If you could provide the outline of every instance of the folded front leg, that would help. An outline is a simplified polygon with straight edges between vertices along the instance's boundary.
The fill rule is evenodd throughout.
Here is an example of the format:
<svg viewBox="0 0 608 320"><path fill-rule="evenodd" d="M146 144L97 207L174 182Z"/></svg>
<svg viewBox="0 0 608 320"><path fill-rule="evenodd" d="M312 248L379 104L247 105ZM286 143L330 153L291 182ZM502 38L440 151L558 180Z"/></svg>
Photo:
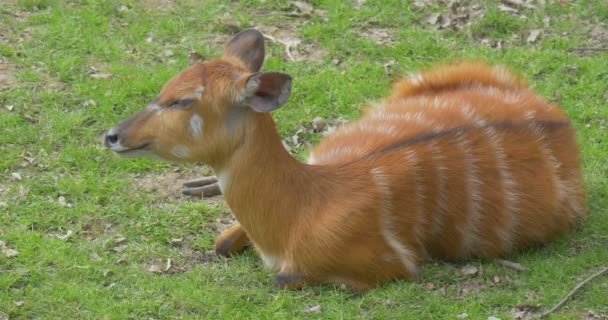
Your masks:
<svg viewBox="0 0 608 320"><path fill-rule="evenodd" d="M228 257L235 253L237 253L241 251L245 248L250 245L250 240L248 236L242 228L238 222L228 229L221 233L215 243L215 250L217 254L226 257Z"/></svg>
<svg viewBox="0 0 608 320"><path fill-rule="evenodd" d="M209 197L222 194L217 182L217 178L214 176L209 176L198 179L188 181L183 184L185 188L182 191L183 195Z"/></svg>

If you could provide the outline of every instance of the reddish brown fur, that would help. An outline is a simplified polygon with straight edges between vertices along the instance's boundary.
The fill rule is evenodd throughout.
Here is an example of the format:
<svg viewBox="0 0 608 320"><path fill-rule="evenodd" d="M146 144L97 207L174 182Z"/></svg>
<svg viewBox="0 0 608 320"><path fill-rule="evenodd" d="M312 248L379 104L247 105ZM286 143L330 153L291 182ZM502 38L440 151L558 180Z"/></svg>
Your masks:
<svg viewBox="0 0 608 320"><path fill-rule="evenodd" d="M245 93L251 65L248 57L235 57L233 52L249 52L234 40L228 46L226 56L189 67L168 82L159 95L160 104L165 105L200 86L206 89L189 110L166 110L163 117L136 115L115 129L126 149L146 145L148 151L172 160L209 163L219 175L225 198L239 223L221 235L216 246L224 255L239 251L250 239L266 264L279 274L275 279L278 285L292 288L319 282L343 283L357 290L369 289L396 278L414 279L420 264L428 258L457 259L477 256L500 257L516 249L544 243L572 227L585 214L585 201L574 131L563 111L534 93L524 81L510 74L506 69L473 62L438 67L417 76L397 82L390 96L367 110L363 117L346 125L320 143L311 153L310 164L301 164L283 148L270 115L233 106ZM202 137L198 140L187 133L188 119L195 114L201 115L205 124ZM177 157L169 151L178 146L187 146L189 157Z"/></svg>

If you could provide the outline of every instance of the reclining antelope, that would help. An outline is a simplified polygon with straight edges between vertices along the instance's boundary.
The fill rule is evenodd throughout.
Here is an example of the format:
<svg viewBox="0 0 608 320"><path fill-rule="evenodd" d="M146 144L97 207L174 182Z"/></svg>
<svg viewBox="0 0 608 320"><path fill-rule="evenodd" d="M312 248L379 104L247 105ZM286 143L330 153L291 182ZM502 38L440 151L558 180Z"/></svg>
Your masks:
<svg viewBox="0 0 608 320"><path fill-rule="evenodd" d="M207 163L216 172L219 186L238 223L220 235L216 243L217 254L229 256L251 243L265 264L277 273L274 280L279 287L294 288L319 283L343 284L355 290L367 290L397 278L414 279L424 261L431 258L452 260L473 257L501 257L514 250L544 243L574 226L585 214L586 206L574 129L565 114L555 105L538 96L521 80L504 68L469 62L439 67L398 81L389 97L371 106L361 118L344 126L322 141L311 153L308 163L300 163L284 149L270 113L285 104L290 94L292 78L285 73L260 71L264 58L264 41L261 32L249 28L238 34L226 45L223 56L190 66L171 79L149 105L106 133L106 146L120 155L155 155L172 161Z"/></svg>

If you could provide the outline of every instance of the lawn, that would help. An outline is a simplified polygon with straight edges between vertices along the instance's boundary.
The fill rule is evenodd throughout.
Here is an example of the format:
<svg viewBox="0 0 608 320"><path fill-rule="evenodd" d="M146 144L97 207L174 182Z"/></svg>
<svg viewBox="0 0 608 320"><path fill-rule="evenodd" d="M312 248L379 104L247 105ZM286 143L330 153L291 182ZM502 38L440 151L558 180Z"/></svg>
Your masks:
<svg viewBox="0 0 608 320"><path fill-rule="evenodd" d="M576 285L608 263L608 4L605 0L557 1L397 1L295 1L255 0L229 1L110 0L106 1L3 0L0 9L0 319L374 319L524 319L550 308ZM266 69L290 73L295 81L289 102L274 114L280 132L297 158L304 158L310 145L318 142L323 127L356 117L366 103L385 96L396 77L437 63L466 58L505 64L528 79L541 95L562 105L573 121L581 148L589 203L588 217L581 226L545 247L513 254L507 258L528 268L520 272L483 259L453 264L439 261L427 264L416 282L398 281L359 296L331 286L316 286L297 291L284 291L274 288L271 274L251 250L230 259L217 258L212 251L214 238L233 221L220 196L206 200L186 198L179 193L183 181L211 173L206 167L119 158L104 148L100 138L104 131L145 105L156 96L163 84L198 55L209 58L220 54L224 42L241 29L255 26L268 35ZM556 319L608 319L608 276L601 276L586 285L549 317Z"/></svg>

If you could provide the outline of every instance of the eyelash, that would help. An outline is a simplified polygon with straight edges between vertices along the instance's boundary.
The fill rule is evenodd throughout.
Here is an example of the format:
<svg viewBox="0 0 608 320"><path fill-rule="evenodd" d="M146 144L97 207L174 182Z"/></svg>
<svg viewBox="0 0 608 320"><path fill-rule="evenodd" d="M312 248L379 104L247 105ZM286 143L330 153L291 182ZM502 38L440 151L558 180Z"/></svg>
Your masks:
<svg viewBox="0 0 608 320"><path fill-rule="evenodd" d="M189 106L195 100L191 99L183 99L176 101L169 105L169 108L176 108Z"/></svg>

